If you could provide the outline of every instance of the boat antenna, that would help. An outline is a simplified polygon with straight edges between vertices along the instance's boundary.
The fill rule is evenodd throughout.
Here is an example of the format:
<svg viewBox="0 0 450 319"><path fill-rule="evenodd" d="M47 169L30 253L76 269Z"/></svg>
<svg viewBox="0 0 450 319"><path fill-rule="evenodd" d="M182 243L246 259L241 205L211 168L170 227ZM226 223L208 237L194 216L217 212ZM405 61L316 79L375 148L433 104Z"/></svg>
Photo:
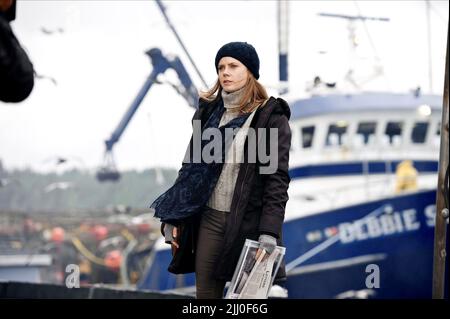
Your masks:
<svg viewBox="0 0 450 319"><path fill-rule="evenodd" d="M379 17L374 17L364 16L360 14L355 16L338 14L326 13L318 13L318 16L344 19L348 21L349 42L350 44L351 60L349 68L346 74L345 79L352 84L355 88L360 89L361 85L362 85L384 73L380 64L376 64L374 68L374 74L369 77L362 82L358 83L353 76L354 72L354 66L353 64L356 59L356 50L358 43L355 31L356 30L355 23L357 21L363 21L364 23L368 20L370 21L389 22L390 20L389 18ZM374 51L376 61L379 62L380 60L379 58L372 40L368 32L368 29L366 28L367 33L371 44Z"/></svg>

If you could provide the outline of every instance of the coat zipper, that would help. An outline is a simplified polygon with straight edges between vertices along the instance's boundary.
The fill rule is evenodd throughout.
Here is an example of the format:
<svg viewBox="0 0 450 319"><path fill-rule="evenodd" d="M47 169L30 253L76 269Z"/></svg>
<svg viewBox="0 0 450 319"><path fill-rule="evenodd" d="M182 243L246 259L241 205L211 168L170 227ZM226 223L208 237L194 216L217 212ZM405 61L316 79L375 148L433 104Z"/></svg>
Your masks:
<svg viewBox="0 0 450 319"><path fill-rule="evenodd" d="M243 183L242 183L239 195L239 197L238 201L236 205L236 212L238 208L241 200L243 189L247 177L248 169L248 162L246 165L244 177ZM237 211L235 214L235 218L234 220L236 226L237 224ZM266 127L268 121L268 117L265 122L265 125L261 127ZM258 145L261 138L260 136L259 136L257 140L258 141L257 143ZM258 129L258 125L255 124L255 129ZM248 150L247 148L247 152L248 154ZM244 156L246 155L245 153ZM247 138L248 140L248 137Z"/></svg>
<svg viewBox="0 0 450 319"><path fill-rule="evenodd" d="M239 195L240 195L236 206L236 211L238 210L239 204L241 200L243 189L243 188L245 184L246 178L247 180L248 166L249 164L247 163L245 171L243 183L242 183ZM235 225L237 225L237 216L238 214L236 212L235 217ZM257 143L259 146L259 142L261 138L261 137L258 137L258 143ZM267 124L267 119L265 126L263 126L264 128ZM245 154L244 155L245 157Z"/></svg>
<svg viewBox="0 0 450 319"><path fill-rule="evenodd" d="M237 216L238 216L237 212L242 196L243 188L245 184L246 179L248 170L248 165L247 163L246 168L243 181L241 185L241 189L239 194L240 194L236 207L235 220L235 225L237 225Z"/></svg>

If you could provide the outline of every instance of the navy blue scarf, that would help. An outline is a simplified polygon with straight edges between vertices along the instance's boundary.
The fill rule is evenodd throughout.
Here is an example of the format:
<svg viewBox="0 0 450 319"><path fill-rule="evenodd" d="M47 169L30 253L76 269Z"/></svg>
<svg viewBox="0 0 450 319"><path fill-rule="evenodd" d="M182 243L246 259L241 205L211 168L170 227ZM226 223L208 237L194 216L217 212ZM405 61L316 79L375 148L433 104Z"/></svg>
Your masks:
<svg viewBox="0 0 450 319"><path fill-rule="evenodd" d="M219 128L222 138L222 158L221 162L205 163L202 157L200 163L193 163L193 154L191 153L189 162L183 164L178 177L173 186L155 200L150 207L155 210L154 216L161 219L161 221L177 225L179 221L194 215L200 213L209 199L219 178L225 159L225 153L232 140L226 140L225 132L225 128L240 128L251 113L236 117L225 125ZM202 128L202 132L208 128L218 128L221 118L225 111L222 100L216 106L206 123ZM209 140L201 140L201 151L211 141Z"/></svg>

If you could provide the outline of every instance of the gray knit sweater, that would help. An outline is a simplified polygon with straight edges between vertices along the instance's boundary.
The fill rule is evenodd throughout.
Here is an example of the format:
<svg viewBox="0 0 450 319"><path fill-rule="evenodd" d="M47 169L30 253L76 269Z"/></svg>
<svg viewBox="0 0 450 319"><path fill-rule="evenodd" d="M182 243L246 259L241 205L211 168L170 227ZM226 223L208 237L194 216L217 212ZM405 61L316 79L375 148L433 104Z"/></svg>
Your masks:
<svg viewBox="0 0 450 319"><path fill-rule="evenodd" d="M229 212L236 182L240 167L240 164L243 160L243 150L245 141L249 127L255 112L255 110L243 124L236 135L233 142L227 152L225 162L219 178L214 190L207 204L208 207L221 211ZM219 124L220 127L226 124L239 115L239 102L241 99L244 89L229 93L222 91L222 97L226 110L223 115Z"/></svg>

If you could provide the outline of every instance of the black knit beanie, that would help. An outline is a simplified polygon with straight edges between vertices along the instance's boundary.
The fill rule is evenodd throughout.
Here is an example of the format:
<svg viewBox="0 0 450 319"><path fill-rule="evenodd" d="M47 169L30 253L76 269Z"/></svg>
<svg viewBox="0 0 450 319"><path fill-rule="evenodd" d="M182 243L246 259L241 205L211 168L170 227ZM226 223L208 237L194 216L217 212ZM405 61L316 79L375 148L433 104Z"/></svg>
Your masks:
<svg viewBox="0 0 450 319"><path fill-rule="evenodd" d="M221 58L226 57L232 57L238 60L245 65L257 80L259 77L259 66L260 64L258 55L254 47L246 42L231 42L221 47L217 53L215 60L215 67L218 74L218 65Z"/></svg>

